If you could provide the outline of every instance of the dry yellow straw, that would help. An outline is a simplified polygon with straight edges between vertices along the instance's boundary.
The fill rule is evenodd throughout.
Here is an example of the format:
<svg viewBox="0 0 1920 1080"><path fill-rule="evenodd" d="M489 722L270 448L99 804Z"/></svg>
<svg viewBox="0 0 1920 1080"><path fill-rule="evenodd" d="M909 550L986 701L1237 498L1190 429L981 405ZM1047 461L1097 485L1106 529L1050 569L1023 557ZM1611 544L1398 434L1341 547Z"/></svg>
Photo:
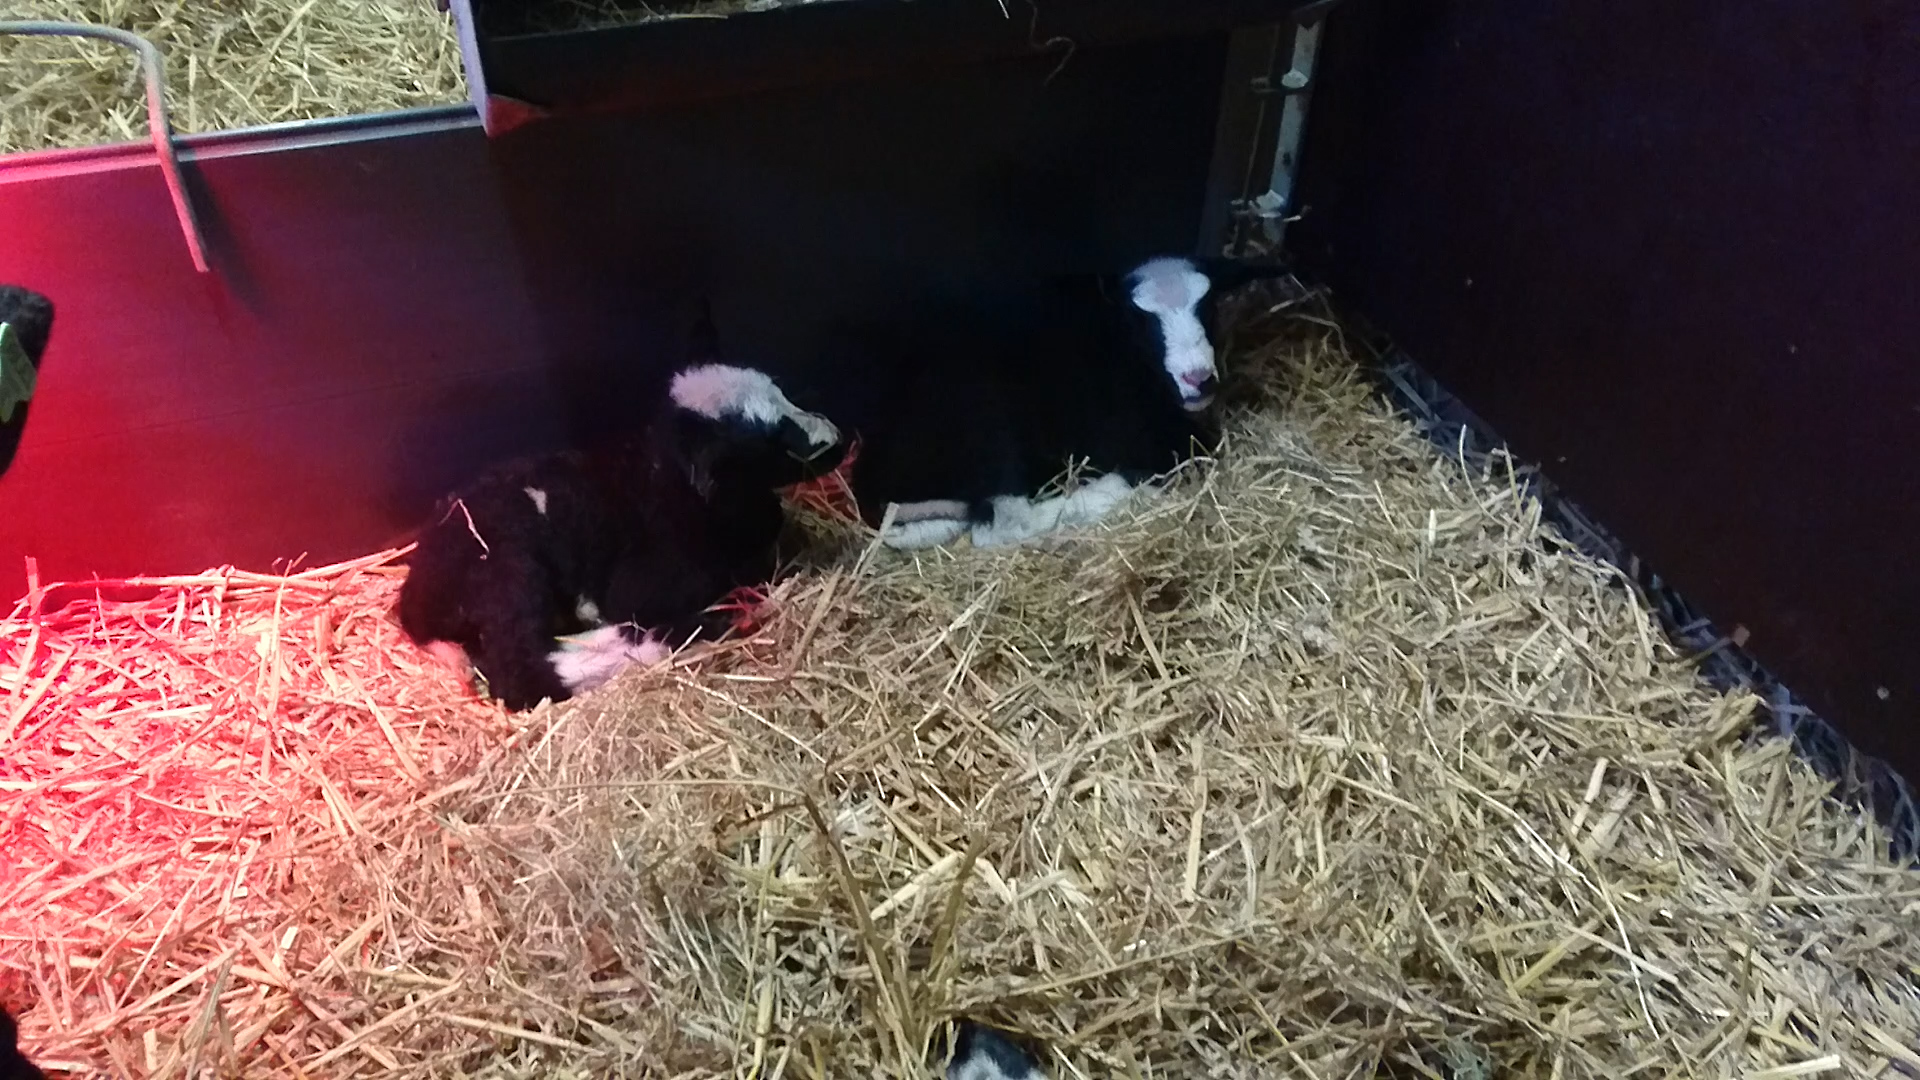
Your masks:
<svg viewBox="0 0 1920 1080"><path fill-rule="evenodd" d="M457 42L450 17L436 10L430 0L16 0L5 11L9 18L89 23L131 31L155 43L166 57L166 92L176 130L187 132L225 130L284 121L357 114L465 100ZM0 37L0 151L125 141L141 137L144 127L137 69L123 51L99 43Z"/></svg>

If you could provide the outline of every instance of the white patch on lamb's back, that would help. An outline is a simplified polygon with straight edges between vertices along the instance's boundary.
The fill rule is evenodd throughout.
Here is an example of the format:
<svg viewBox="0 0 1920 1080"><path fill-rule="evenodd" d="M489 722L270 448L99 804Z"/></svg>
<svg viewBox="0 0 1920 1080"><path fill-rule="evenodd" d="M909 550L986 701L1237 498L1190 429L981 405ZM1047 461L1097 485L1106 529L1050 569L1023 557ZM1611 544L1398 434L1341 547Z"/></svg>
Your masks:
<svg viewBox="0 0 1920 1080"><path fill-rule="evenodd" d="M1198 404L1206 397L1197 390L1206 379L1217 376L1215 350L1198 315L1198 307L1211 289L1211 280L1184 258L1161 258L1144 263L1130 275L1131 299L1137 308L1155 316L1161 327L1164 349L1163 364L1179 386L1183 400Z"/></svg>
<svg viewBox="0 0 1920 1080"><path fill-rule="evenodd" d="M621 626L607 626L564 640L560 648L549 655L549 661L562 682L572 694L579 694L603 685L629 666L657 664L670 656L671 650L663 643L647 636L636 641L629 638Z"/></svg>
<svg viewBox="0 0 1920 1080"><path fill-rule="evenodd" d="M538 513L544 517L548 511L548 495L546 491L532 486L523 487L524 492L533 503Z"/></svg>
<svg viewBox="0 0 1920 1080"><path fill-rule="evenodd" d="M1127 500L1135 488L1119 473L1109 473L1081 486L1067 497L1067 504L1062 516L1062 525L1084 525L1098 522Z"/></svg>
<svg viewBox="0 0 1920 1080"><path fill-rule="evenodd" d="M672 380L670 395L676 406L715 420L738 418L773 426L787 419L798 425L813 445L824 448L840 440L838 428L824 417L798 408L785 395L768 375L758 370L719 364L706 364L680 371Z"/></svg>
<svg viewBox="0 0 1920 1080"><path fill-rule="evenodd" d="M917 502L894 504L894 521L903 523L942 519L946 520L965 519L968 515L968 505L961 500L926 500Z"/></svg>
<svg viewBox="0 0 1920 1080"><path fill-rule="evenodd" d="M995 547L1016 545L1047 534L1059 528L1070 497L1058 496L1035 500L1020 496L1002 496L993 498L993 521L974 524L971 534L975 547Z"/></svg>
<svg viewBox="0 0 1920 1080"><path fill-rule="evenodd" d="M955 540L968 531L968 523L965 519L929 518L904 522L896 521L882 531L881 541L885 546L897 550L920 550L942 546Z"/></svg>
<svg viewBox="0 0 1920 1080"><path fill-rule="evenodd" d="M993 521L973 524L971 534L975 547L1001 547L1021 544L1071 527L1093 524L1103 519L1132 495L1134 487L1118 474L1105 474L1064 495L1035 500L1016 496L997 497L993 500L994 516Z"/></svg>

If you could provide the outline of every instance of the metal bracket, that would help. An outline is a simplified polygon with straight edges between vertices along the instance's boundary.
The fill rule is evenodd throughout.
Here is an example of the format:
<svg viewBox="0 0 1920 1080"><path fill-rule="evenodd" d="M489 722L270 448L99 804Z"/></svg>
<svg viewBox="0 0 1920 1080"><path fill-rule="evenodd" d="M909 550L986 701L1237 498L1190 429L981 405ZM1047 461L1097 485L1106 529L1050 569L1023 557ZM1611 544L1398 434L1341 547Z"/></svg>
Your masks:
<svg viewBox="0 0 1920 1080"><path fill-rule="evenodd" d="M79 37L105 41L128 48L136 53L144 74L149 132L190 255L197 272L209 273L205 242L180 170L164 98L164 61L159 49L149 40L131 32L112 27L84 23L36 21L0 21L0 35Z"/></svg>
<svg viewBox="0 0 1920 1080"><path fill-rule="evenodd" d="M1235 204L1235 212L1242 220L1257 227L1265 244L1277 250L1284 239L1285 227L1294 208L1292 204L1299 154L1304 133L1324 17L1292 24L1286 70L1276 77L1269 75L1253 78L1248 91L1258 97L1279 99L1280 115L1274 137L1271 163L1266 170L1265 189L1248 195ZM1323 5L1320 14L1332 5Z"/></svg>
<svg viewBox="0 0 1920 1080"><path fill-rule="evenodd" d="M1289 96L1305 92L1309 85L1310 75L1296 70L1289 70L1276 82L1268 76L1257 77L1250 82L1251 93L1261 96Z"/></svg>

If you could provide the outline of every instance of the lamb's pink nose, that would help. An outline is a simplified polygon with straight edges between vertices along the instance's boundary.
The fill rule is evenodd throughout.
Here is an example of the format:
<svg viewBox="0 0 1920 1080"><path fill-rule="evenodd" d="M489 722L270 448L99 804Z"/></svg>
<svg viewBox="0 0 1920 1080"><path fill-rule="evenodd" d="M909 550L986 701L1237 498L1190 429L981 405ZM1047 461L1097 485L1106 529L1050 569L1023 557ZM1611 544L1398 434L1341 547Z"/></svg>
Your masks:
<svg viewBox="0 0 1920 1080"><path fill-rule="evenodd" d="M1203 370L1198 370L1185 373L1180 377L1186 385L1196 388L1200 388L1214 381L1215 377L1211 371Z"/></svg>

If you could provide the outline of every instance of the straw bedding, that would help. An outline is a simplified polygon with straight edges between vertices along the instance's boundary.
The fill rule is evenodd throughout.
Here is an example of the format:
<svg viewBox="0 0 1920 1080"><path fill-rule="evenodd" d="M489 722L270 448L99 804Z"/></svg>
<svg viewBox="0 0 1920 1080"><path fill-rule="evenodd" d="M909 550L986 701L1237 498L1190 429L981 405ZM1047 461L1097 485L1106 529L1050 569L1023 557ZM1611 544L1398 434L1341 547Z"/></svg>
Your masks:
<svg viewBox="0 0 1920 1080"><path fill-rule="evenodd" d="M997 1021L1046 1045L1056 1077L1920 1076L1920 879L1889 861L1875 824L1841 805L1784 742L1754 734L1750 698L1713 693L1659 635L1633 590L1559 540L1504 470L1462 470L1376 401L1315 302L1254 316L1221 460L1093 532L1029 551L876 552L858 526L816 514L810 565L770 593L749 636L626 676L582 700L512 718L479 703L403 641L386 614L399 577L391 555L277 578L224 573L148 584L150 596L51 590L0 628L0 674L12 692L0 719L0 998L26 1006L25 1041L50 1061L134 1076L918 1076L930 1028L957 1012Z"/></svg>
<svg viewBox="0 0 1920 1080"><path fill-rule="evenodd" d="M156 43L166 56L168 103L176 129L184 133L223 130L277 122L367 113L463 101L466 93L453 21L429 0L9 0L3 17L93 22L138 32ZM97 42L0 36L0 152L146 139L144 104L136 61L127 51Z"/></svg>

